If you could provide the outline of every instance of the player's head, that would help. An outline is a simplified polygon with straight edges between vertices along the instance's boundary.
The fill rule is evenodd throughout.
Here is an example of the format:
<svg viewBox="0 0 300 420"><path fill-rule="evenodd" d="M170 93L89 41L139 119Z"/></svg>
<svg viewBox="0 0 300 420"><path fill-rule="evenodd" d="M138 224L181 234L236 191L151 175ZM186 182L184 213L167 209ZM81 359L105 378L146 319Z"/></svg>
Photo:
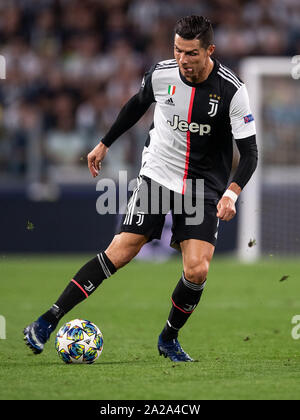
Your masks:
<svg viewBox="0 0 300 420"><path fill-rule="evenodd" d="M192 77L203 70L207 64L207 62L215 49L213 42L213 30L210 22L206 17L193 15L191 16L183 17L177 21L174 30L175 34L174 45L174 55L181 71L186 77L188 76Z"/></svg>
<svg viewBox="0 0 300 420"><path fill-rule="evenodd" d="M177 34L182 38L186 40L199 40L202 48L207 49L211 45L213 45L213 29L210 21L206 17L193 15L191 16L183 17L176 22L175 29L175 34Z"/></svg>

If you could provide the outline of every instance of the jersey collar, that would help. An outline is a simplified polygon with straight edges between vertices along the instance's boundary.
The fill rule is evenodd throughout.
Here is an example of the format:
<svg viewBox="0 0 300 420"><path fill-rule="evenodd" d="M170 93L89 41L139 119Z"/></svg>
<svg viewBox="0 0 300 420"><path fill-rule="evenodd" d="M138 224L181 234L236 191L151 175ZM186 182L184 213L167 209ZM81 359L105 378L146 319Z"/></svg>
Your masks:
<svg viewBox="0 0 300 420"><path fill-rule="evenodd" d="M214 61L214 66L212 70L207 79L206 79L202 82L198 83L194 83L190 82L183 76L178 67L179 74L182 81L189 86L194 87L201 87L203 86L211 80L213 79L217 72L219 67L219 61L212 57L213 63Z"/></svg>

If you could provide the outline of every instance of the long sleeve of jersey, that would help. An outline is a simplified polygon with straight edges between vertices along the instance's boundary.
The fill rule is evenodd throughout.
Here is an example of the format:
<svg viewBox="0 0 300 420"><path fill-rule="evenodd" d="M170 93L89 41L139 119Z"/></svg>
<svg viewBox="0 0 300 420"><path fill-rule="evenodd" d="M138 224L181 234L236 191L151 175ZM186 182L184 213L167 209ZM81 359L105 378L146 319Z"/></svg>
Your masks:
<svg viewBox="0 0 300 420"><path fill-rule="evenodd" d="M152 85L152 68L149 72L145 73L142 83L141 87L138 93L131 98L123 107L120 112L116 120L113 124L108 132L102 140L101 140L103 144L109 147L113 144L113 142L128 130L144 115L152 103L155 102Z"/></svg>
<svg viewBox="0 0 300 420"><path fill-rule="evenodd" d="M258 153L256 141L256 136L254 135L247 138L235 140L240 154L240 158L239 163L233 178L232 181L236 183L243 189L250 179L256 168L257 167Z"/></svg>
<svg viewBox="0 0 300 420"><path fill-rule="evenodd" d="M258 153L256 141L256 133L255 122L251 112L247 90L245 85L243 84L237 91L233 97L230 106L230 117L232 132L240 154L240 160L232 181L238 184L243 189L250 179L256 168L257 167Z"/></svg>

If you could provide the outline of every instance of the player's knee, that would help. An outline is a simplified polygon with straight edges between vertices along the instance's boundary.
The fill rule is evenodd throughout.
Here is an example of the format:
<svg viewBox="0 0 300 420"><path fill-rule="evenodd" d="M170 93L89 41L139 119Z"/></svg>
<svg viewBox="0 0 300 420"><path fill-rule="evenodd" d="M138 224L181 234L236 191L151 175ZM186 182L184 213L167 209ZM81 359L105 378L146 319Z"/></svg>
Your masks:
<svg viewBox="0 0 300 420"><path fill-rule="evenodd" d="M134 258L136 254L136 250L134 248L130 247L126 247L124 248L120 247L116 247L113 249L105 252L110 256L110 257L117 269L121 268L127 264Z"/></svg>
<svg viewBox="0 0 300 420"><path fill-rule="evenodd" d="M134 240L135 238L128 240L125 235L120 234L115 236L112 242L106 250L106 254L111 260L117 269L121 268L127 264L136 256L143 245L146 241L146 239L142 239Z"/></svg>
<svg viewBox="0 0 300 420"><path fill-rule="evenodd" d="M185 266L184 272L186 279L194 283L200 284L204 282L206 280L209 268L209 263L206 259L199 261L199 259L195 259L195 260L189 262L189 263L186 268Z"/></svg>
<svg viewBox="0 0 300 420"><path fill-rule="evenodd" d="M138 249L132 247L128 247L120 251L116 257L118 261L118 265L120 268L124 266L130 262L137 254L138 253Z"/></svg>

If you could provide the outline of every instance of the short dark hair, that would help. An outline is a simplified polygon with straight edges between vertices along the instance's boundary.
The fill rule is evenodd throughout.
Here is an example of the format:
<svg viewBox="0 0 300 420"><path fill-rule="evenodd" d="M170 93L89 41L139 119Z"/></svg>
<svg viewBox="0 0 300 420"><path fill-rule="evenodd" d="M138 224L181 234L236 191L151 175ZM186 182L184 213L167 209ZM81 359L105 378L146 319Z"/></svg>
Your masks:
<svg viewBox="0 0 300 420"><path fill-rule="evenodd" d="M191 16L183 17L177 21L174 30L175 34L177 34L181 37L188 40L195 39L199 39L201 42L203 48L207 49L213 42L213 31L211 23L206 17L193 15Z"/></svg>

